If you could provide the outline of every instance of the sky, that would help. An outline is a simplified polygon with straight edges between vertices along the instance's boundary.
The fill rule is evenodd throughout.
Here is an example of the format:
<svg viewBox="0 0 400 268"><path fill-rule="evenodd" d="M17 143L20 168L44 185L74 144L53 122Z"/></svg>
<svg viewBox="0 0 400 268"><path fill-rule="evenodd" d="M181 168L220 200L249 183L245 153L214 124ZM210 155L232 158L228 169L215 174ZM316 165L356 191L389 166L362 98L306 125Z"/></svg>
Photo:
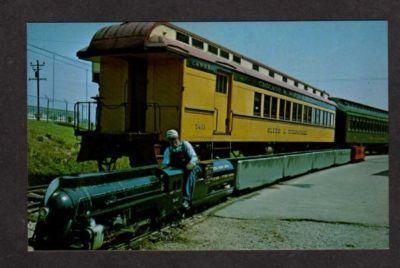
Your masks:
<svg viewBox="0 0 400 268"><path fill-rule="evenodd" d="M174 24L263 63L320 89L327 91L331 96L344 98L383 109L388 109L388 48L387 21L310 21L308 22L214 22L198 23L181 22ZM91 66L85 61L77 62L76 52L88 45L92 37L97 30L113 23L28 23L27 28L27 68L28 78L34 75L29 63L37 60L45 62L42 73L47 80L41 82L42 91L41 96L46 95L51 98L53 89L53 61L52 54L39 50L35 46L52 51L75 60L71 61L57 56L54 67L54 94L56 99L63 99L72 103L79 100L83 101L86 97L86 69L88 69L88 97L97 95L98 85L91 82ZM32 81L27 81L28 87L28 103L30 99L29 95L36 95L36 84Z"/></svg>

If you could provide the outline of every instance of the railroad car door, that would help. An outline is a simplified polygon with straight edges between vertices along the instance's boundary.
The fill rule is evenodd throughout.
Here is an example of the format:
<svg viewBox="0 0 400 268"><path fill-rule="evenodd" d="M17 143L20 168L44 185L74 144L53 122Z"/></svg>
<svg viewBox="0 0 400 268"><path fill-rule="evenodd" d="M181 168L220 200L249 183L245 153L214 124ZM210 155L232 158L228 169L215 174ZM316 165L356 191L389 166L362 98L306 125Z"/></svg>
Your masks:
<svg viewBox="0 0 400 268"><path fill-rule="evenodd" d="M128 131L137 132L145 132L146 112L146 102L147 80L147 61L144 59L135 59L129 62L129 71L128 94L128 114L127 119L128 127Z"/></svg>
<svg viewBox="0 0 400 268"><path fill-rule="evenodd" d="M232 78L230 74L224 73L217 73L216 80L216 86L214 96L215 117L214 122L214 134L229 134L230 130L230 126L231 102L231 87L232 81L231 83Z"/></svg>

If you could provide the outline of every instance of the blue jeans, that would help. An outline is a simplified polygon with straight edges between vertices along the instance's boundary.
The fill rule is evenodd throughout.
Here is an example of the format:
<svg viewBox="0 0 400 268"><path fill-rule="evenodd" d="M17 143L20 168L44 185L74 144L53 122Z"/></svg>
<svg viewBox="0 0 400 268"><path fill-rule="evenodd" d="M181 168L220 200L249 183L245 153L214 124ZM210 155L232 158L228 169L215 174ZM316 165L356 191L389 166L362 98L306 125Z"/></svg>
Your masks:
<svg viewBox="0 0 400 268"><path fill-rule="evenodd" d="M185 171L188 173L186 181L184 188L184 192L183 199L189 202L191 202L192 199L195 186L195 183L198 175L201 171L201 167L198 165L197 165L190 171Z"/></svg>

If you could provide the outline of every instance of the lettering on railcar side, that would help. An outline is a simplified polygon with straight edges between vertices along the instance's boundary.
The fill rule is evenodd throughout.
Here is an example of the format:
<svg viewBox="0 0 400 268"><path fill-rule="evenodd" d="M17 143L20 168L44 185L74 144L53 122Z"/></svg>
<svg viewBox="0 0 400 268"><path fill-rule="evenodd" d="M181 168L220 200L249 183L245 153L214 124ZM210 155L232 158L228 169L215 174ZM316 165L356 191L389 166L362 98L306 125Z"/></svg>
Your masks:
<svg viewBox="0 0 400 268"><path fill-rule="evenodd" d="M290 135L306 135L308 134L306 130L290 129L283 129L283 130L279 128L267 128L267 133L274 134L281 134L281 133L285 135L287 134Z"/></svg>

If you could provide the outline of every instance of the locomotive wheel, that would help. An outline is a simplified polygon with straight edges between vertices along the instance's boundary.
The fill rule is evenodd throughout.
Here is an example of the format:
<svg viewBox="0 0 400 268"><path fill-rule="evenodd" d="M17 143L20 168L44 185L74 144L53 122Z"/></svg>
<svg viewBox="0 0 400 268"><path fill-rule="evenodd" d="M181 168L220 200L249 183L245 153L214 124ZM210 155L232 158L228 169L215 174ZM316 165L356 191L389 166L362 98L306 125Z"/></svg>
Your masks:
<svg viewBox="0 0 400 268"><path fill-rule="evenodd" d="M106 158L99 159L97 160L98 166L98 171L103 172L108 172L112 170L115 170L116 166L116 164L117 158L112 157L108 157Z"/></svg>

